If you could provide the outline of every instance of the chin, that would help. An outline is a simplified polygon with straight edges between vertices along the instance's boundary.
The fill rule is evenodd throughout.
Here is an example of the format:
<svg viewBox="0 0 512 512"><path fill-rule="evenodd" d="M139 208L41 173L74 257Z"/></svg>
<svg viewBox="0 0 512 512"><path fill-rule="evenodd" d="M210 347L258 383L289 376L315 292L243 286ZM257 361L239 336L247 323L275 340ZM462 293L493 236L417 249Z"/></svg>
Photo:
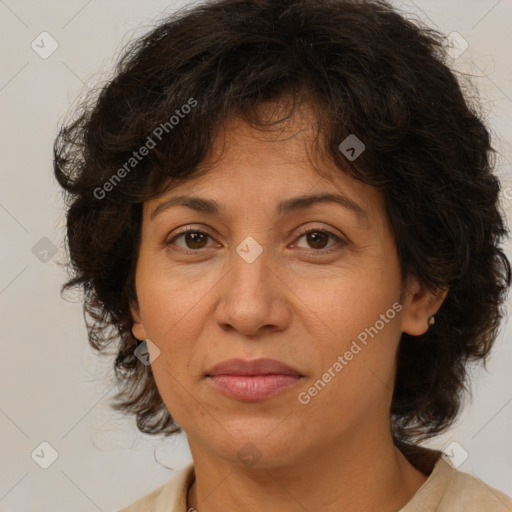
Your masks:
<svg viewBox="0 0 512 512"><path fill-rule="evenodd" d="M297 443L300 434L290 432L290 425L284 428L282 424L282 418L271 421L266 421L259 424L253 421L242 425L239 421L235 429L228 425L226 429L231 435L223 431L222 438L216 440L212 449L221 457L228 461L241 464L246 467L257 469L268 469L296 464L299 457L300 448ZM213 441L210 437L208 440L211 445Z"/></svg>

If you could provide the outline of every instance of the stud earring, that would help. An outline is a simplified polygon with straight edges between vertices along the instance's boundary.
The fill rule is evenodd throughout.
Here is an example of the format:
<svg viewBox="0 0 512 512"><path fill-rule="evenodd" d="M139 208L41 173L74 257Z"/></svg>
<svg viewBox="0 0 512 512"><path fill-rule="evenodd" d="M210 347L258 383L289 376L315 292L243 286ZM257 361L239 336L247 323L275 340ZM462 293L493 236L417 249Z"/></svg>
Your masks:
<svg viewBox="0 0 512 512"><path fill-rule="evenodd" d="M433 315L429 318L428 322L429 326L430 326L434 325L435 321L435 316Z"/></svg>

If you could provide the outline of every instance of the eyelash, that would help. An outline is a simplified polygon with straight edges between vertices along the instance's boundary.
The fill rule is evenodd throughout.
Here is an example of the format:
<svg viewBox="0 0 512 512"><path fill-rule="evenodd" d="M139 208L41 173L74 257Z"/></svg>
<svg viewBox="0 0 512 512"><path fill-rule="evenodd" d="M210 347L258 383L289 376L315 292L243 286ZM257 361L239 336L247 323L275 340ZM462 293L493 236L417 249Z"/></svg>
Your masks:
<svg viewBox="0 0 512 512"><path fill-rule="evenodd" d="M321 233L330 236L336 241L338 245L344 246L348 243L338 236L328 230L315 228L311 228L298 234L298 239L311 233ZM192 227L188 227L178 233L165 243L166 246L170 246L180 237L189 233L201 234L213 238L207 233L199 229ZM333 246L327 249L310 249L309 252L324 254L327 254L339 249L337 246ZM193 250L191 249L184 249L180 247L178 250L186 254L200 254L204 249Z"/></svg>

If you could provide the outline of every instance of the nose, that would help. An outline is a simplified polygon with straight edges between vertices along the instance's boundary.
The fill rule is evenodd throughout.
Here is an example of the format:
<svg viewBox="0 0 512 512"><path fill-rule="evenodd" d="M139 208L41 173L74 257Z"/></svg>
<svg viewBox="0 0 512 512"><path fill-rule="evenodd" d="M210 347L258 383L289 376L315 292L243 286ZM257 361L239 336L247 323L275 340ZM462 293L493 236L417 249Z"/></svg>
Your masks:
<svg viewBox="0 0 512 512"><path fill-rule="evenodd" d="M290 322L291 314L289 296L291 292L284 282L277 269L272 263L271 256L267 250L263 250L254 260L244 257L243 252L238 253L234 250L230 257L230 268L219 289L220 296L215 313L215 320L222 329L228 331L237 331L246 336L256 337L265 334L286 329Z"/></svg>

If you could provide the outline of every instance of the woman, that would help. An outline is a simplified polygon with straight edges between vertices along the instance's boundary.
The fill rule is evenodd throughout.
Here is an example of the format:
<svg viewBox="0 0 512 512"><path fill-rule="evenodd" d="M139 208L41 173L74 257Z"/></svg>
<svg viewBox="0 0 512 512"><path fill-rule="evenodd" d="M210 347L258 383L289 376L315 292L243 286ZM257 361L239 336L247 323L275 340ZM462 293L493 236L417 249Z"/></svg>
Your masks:
<svg viewBox="0 0 512 512"><path fill-rule="evenodd" d="M492 171L489 131L464 96L447 64L442 35L406 20L383 1L224 0L193 6L167 19L124 51L115 78L85 104L77 119L62 128L55 144L55 173L68 198L67 229L73 277L64 287L83 286L90 341L101 352L118 338L116 374L122 387L114 407L136 416L138 429L152 435L185 431L194 461L167 484L122 511L312 510L341 511L494 511L512 509L511 498L454 468L463 448L456 445L445 457L419 443L446 430L458 415L469 362L485 360L495 340L510 279L510 264L499 246L507 233L498 206L499 183Z"/></svg>

